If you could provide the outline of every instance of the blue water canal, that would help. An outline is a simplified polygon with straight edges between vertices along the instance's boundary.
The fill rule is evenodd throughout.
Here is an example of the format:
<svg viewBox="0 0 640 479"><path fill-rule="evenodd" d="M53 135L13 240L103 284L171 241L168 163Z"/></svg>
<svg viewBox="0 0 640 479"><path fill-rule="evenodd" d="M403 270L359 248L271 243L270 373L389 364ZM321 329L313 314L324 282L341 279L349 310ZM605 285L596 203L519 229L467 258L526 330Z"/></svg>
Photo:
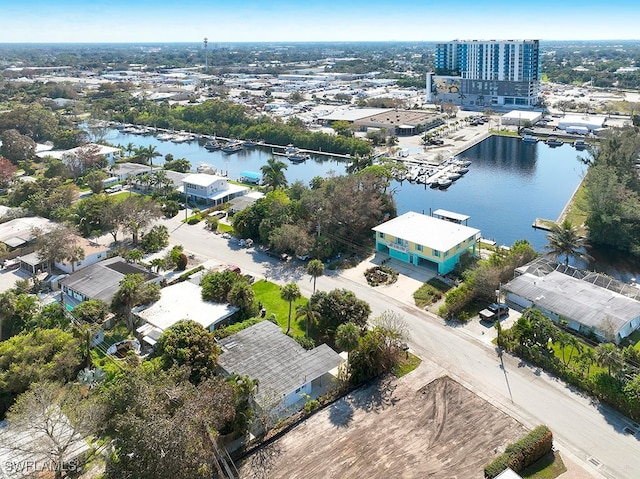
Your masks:
<svg viewBox="0 0 640 479"><path fill-rule="evenodd" d="M547 242L546 232L533 229L532 224L536 218L557 219L581 181L587 167L577 159L579 155L586 155L567 144L560 147L552 148L543 143L529 144L514 138L493 136L459 155L472 161L470 171L446 190L433 189L406 181L392 183L399 214L412 210L426 213L441 208L470 216L468 225L481 230L483 237L495 240L499 244L509 245L519 239L527 239L537 251L542 251ZM238 178L243 170L258 172L272 155L269 149L254 148L227 155L219 151L209 152L196 142L186 143L159 142L155 137L134 135L111 130L106 139L113 144L144 146L154 145L163 156L169 153L176 158L187 158L194 168L203 163L211 165L222 173L228 173L230 178ZM300 180L307 184L313 177L334 174L345 174L346 161L323 157L319 157L299 164L288 163L286 174L289 183ZM640 266L610 252L594 251L595 262L581 266L609 273L627 281L640 272ZM156 163L161 164L163 159L155 159Z"/></svg>

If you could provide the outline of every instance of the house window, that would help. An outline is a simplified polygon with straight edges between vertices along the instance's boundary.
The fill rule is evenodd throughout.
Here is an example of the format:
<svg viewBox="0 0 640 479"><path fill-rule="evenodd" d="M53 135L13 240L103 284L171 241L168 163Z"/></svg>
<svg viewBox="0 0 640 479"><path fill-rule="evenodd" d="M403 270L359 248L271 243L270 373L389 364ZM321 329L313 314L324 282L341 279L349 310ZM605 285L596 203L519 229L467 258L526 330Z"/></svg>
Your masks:
<svg viewBox="0 0 640 479"><path fill-rule="evenodd" d="M97 255L97 259L101 259L103 255L104 254L100 253Z"/></svg>
<svg viewBox="0 0 640 479"><path fill-rule="evenodd" d="M82 264L82 262L81 261L77 261L76 266L81 266Z"/></svg>
<svg viewBox="0 0 640 479"><path fill-rule="evenodd" d="M456 246L456 250L459 250L460 248L460 244L457 244Z"/></svg>
<svg viewBox="0 0 640 479"><path fill-rule="evenodd" d="M399 245L403 245L403 240L400 238L396 238L395 243Z"/></svg>
<svg viewBox="0 0 640 479"><path fill-rule="evenodd" d="M450 252L446 251L444 253L444 257L448 257L449 253Z"/></svg>
<svg viewBox="0 0 640 479"><path fill-rule="evenodd" d="M423 246L419 244L415 244L415 249L418 251L422 252L423 250Z"/></svg>
<svg viewBox="0 0 640 479"><path fill-rule="evenodd" d="M440 257L440 251L436 250L432 250L432 255L435 257Z"/></svg>
<svg viewBox="0 0 640 479"><path fill-rule="evenodd" d="M383 239L385 238L385 234L382 232L378 232L378 236L379 238Z"/></svg>

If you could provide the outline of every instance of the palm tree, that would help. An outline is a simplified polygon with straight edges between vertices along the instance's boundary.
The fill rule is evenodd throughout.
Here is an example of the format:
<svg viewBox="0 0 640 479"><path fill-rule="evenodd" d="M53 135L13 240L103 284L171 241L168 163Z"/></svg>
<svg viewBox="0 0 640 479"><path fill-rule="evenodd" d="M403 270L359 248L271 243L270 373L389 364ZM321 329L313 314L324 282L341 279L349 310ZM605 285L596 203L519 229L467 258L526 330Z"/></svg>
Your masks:
<svg viewBox="0 0 640 479"><path fill-rule="evenodd" d="M586 245L586 239L579 235L577 228L572 225L566 218L561 225L553 224L550 232L546 237L549 242L546 248L550 254L558 258L565 256L564 263L567 266L570 257L577 258L586 258L589 256L583 251Z"/></svg>
<svg viewBox="0 0 640 479"><path fill-rule="evenodd" d="M313 294L316 290L316 283L317 277L324 275L324 264L319 259L314 259L309 262L306 269L308 274L313 277Z"/></svg>
<svg viewBox="0 0 640 479"><path fill-rule="evenodd" d="M613 343L606 343L604 344L599 344L595 349L596 362L603 367L606 367L610 376L613 368L614 371L619 369L622 364L622 358L619 350Z"/></svg>
<svg viewBox="0 0 640 479"><path fill-rule="evenodd" d="M126 156L131 157L132 155L132 154L136 149L135 145L131 142L129 142L124 148L128 155Z"/></svg>
<svg viewBox="0 0 640 479"><path fill-rule="evenodd" d="M156 147L152 145L147 146L149 147L140 147L136 152L137 157L140 159L142 164L150 164L151 168L153 168L153 159L157 157L161 157L163 155L159 152L158 152Z"/></svg>
<svg viewBox="0 0 640 479"><path fill-rule="evenodd" d="M292 307L293 302L301 297L301 293L299 287L294 283L289 283L282 287L281 292L281 299L289 303L288 324L286 334L288 335L290 331L290 327Z"/></svg>
<svg viewBox="0 0 640 479"><path fill-rule="evenodd" d="M358 345L360 337L361 331L355 324L348 322L349 323L342 324L336 329L335 340L335 345L342 350L347 351L348 356ZM347 359L348 362L349 355Z"/></svg>
<svg viewBox="0 0 640 479"><path fill-rule="evenodd" d="M305 335L309 338L309 327L310 323L318 319L320 315L315 306L311 301L307 301L307 302L296 307L296 319L305 318Z"/></svg>
<svg viewBox="0 0 640 479"><path fill-rule="evenodd" d="M288 167L285 163L272 157L267 160L267 164L261 167L263 185L267 186L275 190L280 187L287 187L287 181L284 172Z"/></svg>
<svg viewBox="0 0 640 479"><path fill-rule="evenodd" d="M583 368L583 375L585 369L587 378L590 372L590 368L593 363L596 362L596 355L594 351L591 347L583 348L583 351L579 354L578 361Z"/></svg>

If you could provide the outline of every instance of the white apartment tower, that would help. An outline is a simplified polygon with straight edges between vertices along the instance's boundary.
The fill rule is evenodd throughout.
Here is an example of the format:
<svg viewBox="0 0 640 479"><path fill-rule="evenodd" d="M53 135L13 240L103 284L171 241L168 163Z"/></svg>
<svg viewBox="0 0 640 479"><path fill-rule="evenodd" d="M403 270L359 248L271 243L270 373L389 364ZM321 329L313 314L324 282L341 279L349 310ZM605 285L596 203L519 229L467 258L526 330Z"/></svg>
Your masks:
<svg viewBox="0 0 640 479"><path fill-rule="evenodd" d="M492 40L486 41L472 40L464 41L457 40L450 42L437 44L435 56L435 76L431 81L431 91L427 94L434 101L448 101L467 106L503 106L529 108L537 104L540 91L540 67L539 40Z"/></svg>

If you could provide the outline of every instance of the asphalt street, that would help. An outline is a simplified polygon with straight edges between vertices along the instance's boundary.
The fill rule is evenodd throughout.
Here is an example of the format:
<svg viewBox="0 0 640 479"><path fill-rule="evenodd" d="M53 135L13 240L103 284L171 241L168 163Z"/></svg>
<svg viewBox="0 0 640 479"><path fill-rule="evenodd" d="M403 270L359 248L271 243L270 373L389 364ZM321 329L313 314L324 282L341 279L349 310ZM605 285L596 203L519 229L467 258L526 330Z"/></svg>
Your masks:
<svg viewBox="0 0 640 479"><path fill-rule="evenodd" d="M317 288L323 290L345 287L370 304L374 315L389 309L402 313L411 331L410 347L418 355L473 391L510 414L529 428L544 423L554 432L556 446L563 454L567 454L596 477L635 479L640 475L640 434L630 434L624 429L640 430L640 426L614 411L596 403L540 370L506 354L500 356L487 337L480 337L465 326L448 326L440 318L416 308L404 297L367 286L364 280L357 281L343 273L327 271L327 275L317 278ZM204 229L202 225L187 225L180 222L184 213L163 223L169 227L172 245L180 244L197 258L206 259L221 265L234 264L259 279L265 278L280 284L295 281L305 296L311 296L313 284L312 279L304 270L304 263L296 260L282 263L253 248L241 248L234 242ZM420 381L420 375L416 375L416 381Z"/></svg>

